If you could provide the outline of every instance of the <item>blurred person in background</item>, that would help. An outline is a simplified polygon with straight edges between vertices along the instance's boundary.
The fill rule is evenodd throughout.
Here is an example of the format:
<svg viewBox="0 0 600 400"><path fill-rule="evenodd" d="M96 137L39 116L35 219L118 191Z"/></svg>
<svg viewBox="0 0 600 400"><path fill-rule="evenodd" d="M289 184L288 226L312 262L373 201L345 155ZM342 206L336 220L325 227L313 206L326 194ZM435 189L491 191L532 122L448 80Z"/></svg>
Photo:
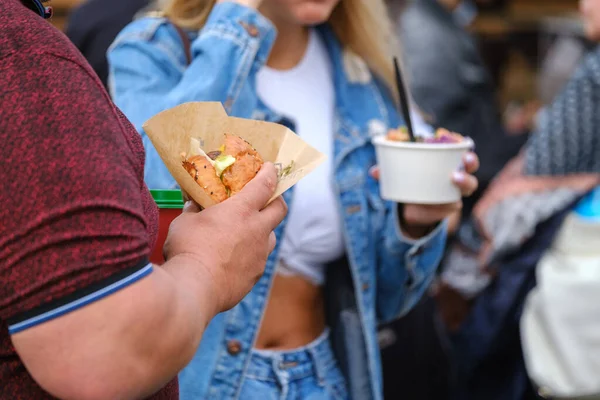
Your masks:
<svg viewBox="0 0 600 400"><path fill-rule="evenodd" d="M561 93L536 117L537 124L521 154L507 165L476 205L470 224L471 246L452 247L446 268L453 273L442 277L443 283L454 296L454 302L443 300L439 302L445 324L451 333L459 379L452 398L463 400L536 399L541 394L554 398L597 397L600 392L598 340L600 336L597 302L600 285L598 274L600 259L600 196L600 48L596 47L582 61ZM591 40L600 41L600 2L591 0L580 2L587 34ZM464 281L453 279L466 271L479 271L472 279L477 285L463 285Z"/></svg>
<svg viewBox="0 0 600 400"><path fill-rule="evenodd" d="M67 21L65 32L67 36L85 57L99 77L104 86L108 88L108 65L106 57L106 53L110 45L121 30L132 21L135 15L149 4L149 0L85 0L72 10Z"/></svg>
<svg viewBox="0 0 600 400"><path fill-rule="evenodd" d="M115 106L87 62L64 35L42 18L52 15L39 0L0 0L0 111L1 206L0 219L0 399L43 400L57 399L129 399L178 400L177 373L190 361L211 318L233 307L254 286L275 243L274 229L287 213L281 197L265 207L275 188L277 176L274 165L266 163L259 174L234 198L199 213L198 207L188 202L182 215L173 221L163 250L167 261L159 267L151 264L148 259L158 235L158 210L143 180L144 147L136 130Z"/></svg>
<svg viewBox="0 0 600 400"><path fill-rule="evenodd" d="M482 165L476 175L481 183L476 194L465 201L462 213L467 219L473 206L493 178L520 149L528 138L521 135L508 135L504 127L493 81L481 57L476 40L466 29L477 15L477 6L473 0L407 0L397 24L404 56L403 61L407 71L410 90L415 102L426 117L427 121L435 127L443 127L473 138Z"/></svg>
<svg viewBox="0 0 600 400"><path fill-rule="evenodd" d="M459 229L462 220L467 222L474 205L494 177L520 149L527 139L526 135L515 135L507 133L497 99L493 80L481 57L476 40L466 29L476 17L477 9L472 0L392 0L387 3L397 23L397 30L403 51L408 83L415 102L430 124L456 131L473 139L482 164L476 175L480 183L478 191L464 202L464 207L451 219L449 245L455 241L468 243L469 237ZM446 394L453 372L452 364L449 358L446 339L440 329L434 300L427 294L409 315L382 328L380 334L386 337L383 352L386 395L393 399L401 395L416 399L441 399ZM405 384L397 376L407 377ZM393 342L388 338L404 338Z"/></svg>
<svg viewBox="0 0 600 400"><path fill-rule="evenodd" d="M521 335L527 371L540 393L547 397L600 399L600 312L597 306L600 301L600 185L584 197L566 217L555 239L538 264L536 274L537 284L527 297L521 321ZM600 108L600 48L595 48L572 80L581 82L576 86L571 84L567 99L584 98L575 104L569 104L570 108L585 107L579 113L584 118L580 121L569 121L575 125L567 135L582 131L574 138L562 139L563 146L570 146L573 139L578 150L567 152L566 157L582 158L570 163L567 168L560 168L560 164L534 152L528 153L527 172L536 174L551 175L572 172L588 172L600 176L600 117L594 116ZM591 41L600 42L600 2L592 0L581 0L580 7L587 36ZM551 146L556 133L549 132L535 139L543 146Z"/></svg>
<svg viewBox="0 0 600 400"><path fill-rule="evenodd" d="M225 399L382 399L380 358L376 332L378 322L391 320L411 309L431 282L444 248L447 217L461 207L460 203L436 206L404 205L384 201L379 194L375 153L370 138L403 124L391 95L394 85L390 23L382 0L264 0L211 1L207 0L171 0L160 3L162 13L135 21L123 30L109 50L110 86L114 101L136 125L146 147L146 182L153 188L171 188L177 185L140 126L149 116L187 101L220 101L230 116L265 120L285 124L328 157L326 162L283 195L291 204L289 216L277 231L280 244L267 262L265 275L240 305L213 320L193 361L180 375L183 400L204 398ZM466 196L472 193L478 184L470 172L477 170L478 158L470 153L465 160L466 173L458 173L454 181Z"/></svg>

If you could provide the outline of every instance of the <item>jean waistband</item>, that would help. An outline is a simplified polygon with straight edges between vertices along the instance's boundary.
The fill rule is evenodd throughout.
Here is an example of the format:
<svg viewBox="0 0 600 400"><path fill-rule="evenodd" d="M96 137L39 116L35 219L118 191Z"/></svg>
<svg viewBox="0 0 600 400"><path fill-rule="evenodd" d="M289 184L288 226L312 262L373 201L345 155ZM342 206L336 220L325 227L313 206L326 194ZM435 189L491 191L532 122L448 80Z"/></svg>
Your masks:
<svg viewBox="0 0 600 400"><path fill-rule="evenodd" d="M282 374L286 376L286 381L291 381L301 379L314 374L319 380L323 380L328 370L337 363L331 347L329 339L330 330L326 328L320 336L310 343L306 345L295 349L282 351L274 350L269 350L253 349L251 355L251 359L246 372L247 376L256 379L272 381L280 381Z"/></svg>

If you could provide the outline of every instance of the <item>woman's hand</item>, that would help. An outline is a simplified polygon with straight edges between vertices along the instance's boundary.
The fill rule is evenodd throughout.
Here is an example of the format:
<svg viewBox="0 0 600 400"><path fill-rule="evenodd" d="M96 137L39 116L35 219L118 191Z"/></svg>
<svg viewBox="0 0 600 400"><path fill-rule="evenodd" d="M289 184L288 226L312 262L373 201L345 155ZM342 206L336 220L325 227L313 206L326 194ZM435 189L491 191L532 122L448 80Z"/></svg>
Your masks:
<svg viewBox="0 0 600 400"><path fill-rule="evenodd" d="M432 230L443 220L459 213L462 208L462 200L455 203L435 205L409 204L403 205L402 226L404 233L413 238L423 237ZM469 197L478 189L478 181L472 174L479 169L479 159L475 153L469 152L463 157L464 168L464 172L460 171L455 172L452 178L453 182L461 191L463 197ZM370 173L375 179L379 179L379 168L376 166L371 169Z"/></svg>

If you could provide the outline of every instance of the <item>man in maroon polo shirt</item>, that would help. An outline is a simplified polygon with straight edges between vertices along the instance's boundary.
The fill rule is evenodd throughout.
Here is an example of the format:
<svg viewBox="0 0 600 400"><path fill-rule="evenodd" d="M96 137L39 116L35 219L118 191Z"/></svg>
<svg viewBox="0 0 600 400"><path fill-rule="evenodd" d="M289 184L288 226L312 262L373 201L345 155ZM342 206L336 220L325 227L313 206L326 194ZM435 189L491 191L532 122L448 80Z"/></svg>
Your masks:
<svg viewBox="0 0 600 400"><path fill-rule="evenodd" d="M64 35L43 20L44 8L39 0L0 0L0 279L0 399L127 399L131 398L178 399L176 373L187 364L195 352L205 327L214 315L235 305L252 287L274 245L273 229L281 222L287 210L281 198L263 208L273 192L276 175L273 165L265 164L258 176L233 198L199 213L196 206L187 203L185 213L173 222L165 248L167 262L159 268L147 262L157 234L157 209L143 181L144 150L139 135L112 103L92 69Z"/></svg>

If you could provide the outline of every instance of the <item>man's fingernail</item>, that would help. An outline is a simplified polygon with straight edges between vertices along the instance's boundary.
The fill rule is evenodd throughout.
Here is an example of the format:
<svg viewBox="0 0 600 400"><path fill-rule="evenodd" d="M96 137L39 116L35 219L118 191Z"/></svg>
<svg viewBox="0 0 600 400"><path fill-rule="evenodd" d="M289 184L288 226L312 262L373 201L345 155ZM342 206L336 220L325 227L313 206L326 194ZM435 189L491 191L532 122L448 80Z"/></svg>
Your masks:
<svg viewBox="0 0 600 400"><path fill-rule="evenodd" d="M459 172L455 172L453 175L453 177L454 181L460 183L464 181L465 180L465 176L463 173Z"/></svg>

